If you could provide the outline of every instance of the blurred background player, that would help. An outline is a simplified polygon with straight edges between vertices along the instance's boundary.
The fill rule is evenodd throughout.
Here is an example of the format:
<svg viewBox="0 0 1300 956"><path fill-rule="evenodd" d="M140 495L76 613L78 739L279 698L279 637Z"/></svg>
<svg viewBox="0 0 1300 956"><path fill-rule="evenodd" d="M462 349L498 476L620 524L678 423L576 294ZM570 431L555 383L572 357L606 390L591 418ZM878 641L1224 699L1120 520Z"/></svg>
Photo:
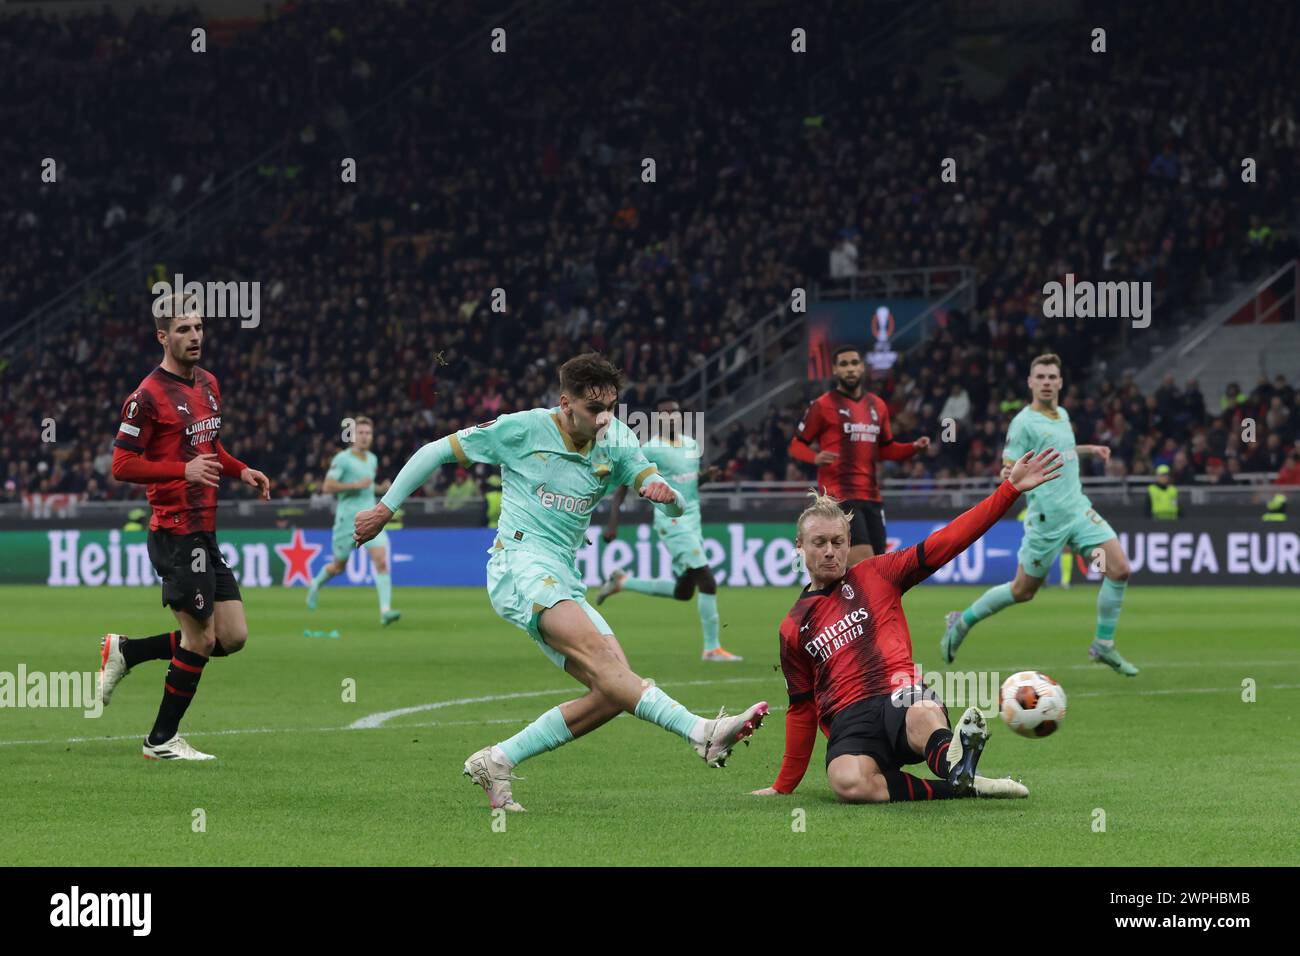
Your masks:
<svg viewBox="0 0 1300 956"><path fill-rule="evenodd" d="M884 516L877 475L878 461L908 459L931 443L927 436L912 442L896 442L892 435L887 404L879 396L864 389L865 367L858 347L840 345L832 356L835 387L814 400L808 407L789 446L789 453L796 460L817 465L817 488L839 501L847 514L851 512L851 544L848 561L850 566L874 554L884 554L887 548Z"/></svg>
<svg viewBox="0 0 1300 956"><path fill-rule="evenodd" d="M550 660L588 688L587 694L551 709L515 735L470 755L463 772L486 792L492 809L523 810L512 795L512 770L523 761L566 744L626 712L682 737L710 767L722 767L735 745L757 730L769 708L763 700L736 716L707 719L694 714L632 670L608 623L586 599L587 590L576 570L576 549L585 540L594 506L615 487L626 484L674 518L684 514L683 497L648 463L633 432L613 414L623 382L622 373L596 352L577 355L559 368L560 405L503 415L428 443L402 468L382 501L356 516L354 537L360 545L377 535L396 508L438 468L455 460L468 469L473 462L501 465L503 493L498 533L488 552L487 589L493 608L502 618L526 632Z"/></svg>
<svg viewBox="0 0 1300 956"><path fill-rule="evenodd" d="M1093 508L1081 488L1078 457L1091 454L1108 461L1111 449L1102 445L1077 445L1067 410L1057 403L1063 382L1059 356L1049 353L1033 359L1027 381L1033 400L1015 416L1008 430L1002 475L1005 479L1016 459L1026 452L1052 446L1063 453L1062 479L1027 495L1029 512L1019 552L1016 577L1012 582L992 587L963 612L949 612L940 646L943 662L951 664L962 641L976 623L1015 603L1031 601L1063 547L1067 546L1091 563L1099 550L1102 554L1103 579L1098 593L1095 637L1089 648L1090 659L1106 664L1120 674L1133 677L1140 671L1120 655L1113 642L1131 568L1113 529Z"/></svg>
<svg viewBox="0 0 1300 956"><path fill-rule="evenodd" d="M979 707L969 706L958 723L958 737L949 728L947 711L935 692L921 684L901 601L903 594L960 554L1003 517L1021 493L1058 478L1061 457L1051 449L1022 456L992 495L916 545L848 566L850 520L833 499L819 494L797 520L796 543L811 579L780 626L780 660L789 696L785 753L777 781L755 795L789 794L805 775L819 725L827 737L827 777L839 800L854 803L922 801L968 796L1013 798L1028 797L1028 789L1014 780L979 777L975 772L989 732ZM903 766L924 761L938 779L930 781L903 772Z"/></svg>
<svg viewBox="0 0 1300 956"><path fill-rule="evenodd" d="M185 307L180 296L174 296L169 316L155 316L156 337L163 350L163 360L124 402L111 465L115 480L146 484L152 513L147 544L149 557L162 582L162 603L171 607L181 629L137 640L110 633L102 641L99 687L102 702L107 705L118 682L141 661L171 659L164 679L164 694L154 725L143 745L143 756L154 759L209 760L214 757L193 748L179 733L179 725L194 695L208 659L238 652L248 640L247 626L238 583L222 556L215 537L216 492L221 476L236 478L258 489L263 499L270 500L270 483L265 475L234 458L220 445L221 393L215 376L199 367L205 328L199 311Z"/></svg>
<svg viewBox="0 0 1300 956"><path fill-rule="evenodd" d="M378 465L378 458L370 449L373 443L373 420L366 416L358 416L354 422L352 447L337 453L332 460L322 487L324 493L337 495L337 507L332 536L332 560L319 571L308 588L306 603L309 609L316 610L319 589L325 582L341 573L353 548L353 530L356 513L374 506L376 492L381 494L388 490L391 482L376 486L375 481ZM400 612L391 608L392 586L388 560L389 552L389 538L384 530L366 547L372 563L374 581L378 596L381 625L386 626L400 619Z"/></svg>
<svg viewBox="0 0 1300 956"><path fill-rule="evenodd" d="M656 403L655 434L641 446L643 454L681 494L686 504L682 517L671 517L656 508L653 518L654 531L671 556L674 580L644 579L631 576L621 571L614 572L598 592L596 604L623 590L686 601L698 590L697 604L703 635L702 660L716 662L738 662L743 659L720 646L720 619L717 604L717 585L705 556L699 498L701 447L694 437L682 434L680 404L669 397ZM613 541L617 533L619 511L628 489L622 485L615 493L603 537L606 543ZM705 481L715 480L722 470L713 465L705 471Z"/></svg>

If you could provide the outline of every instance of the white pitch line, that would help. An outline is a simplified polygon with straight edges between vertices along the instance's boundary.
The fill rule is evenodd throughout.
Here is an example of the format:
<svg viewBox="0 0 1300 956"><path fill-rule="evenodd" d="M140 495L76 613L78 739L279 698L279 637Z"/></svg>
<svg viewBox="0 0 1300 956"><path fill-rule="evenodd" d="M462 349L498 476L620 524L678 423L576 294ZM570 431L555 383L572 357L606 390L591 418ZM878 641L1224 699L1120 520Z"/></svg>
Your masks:
<svg viewBox="0 0 1300 956"><path fill-rule="evenodd" d="M279 733L322 733L351 731L361 729L379 729L403 731L421 728L515 724L526 722L528 717L512 718L491 718L451 721L430 721L410 723L392 727L377 725L359 726L359 721L349 725L311 728L246 728L211 731L187 731L187 735L196 737L249 735ZM1126 697L1164 696L1181 694L1232 693L1240 691L1240 686L1223 688L1173 688L1131 691L1117 690L1072 693L1069 698ZM98 742L137 741L143 739L139 733L128 735L17 740L0 740L0 746L14 746ZM503 699L515 699L555 694L570 694L573 690L540 691L438 702L438 706L443 707L459 703L490 702ZM680 682L670 686L682 686L753 682L768 678L734 678ZM1265 690L1300 690L1300 683L1264 685ZM402 709L401 714L435 709L432 704L420 707ZM771 707L772 712L782 712L786 707L778 705ZM391 717L399 712L385 712Z"/></svg>
<svg viewBox="0 0 1300 956"><path fill-rule="evenodd" d="M372 729L380 727L391 718L465 704L484 703L544 696L570 696L576 692L576 688L570 687L565 689L534 691L449 700L414 706L376 713L359 719L350 724L348 729ZM670 683L662 686L693 686L753 682L769 680L770 678L743 677L724 679L711 679Z"/></svg>

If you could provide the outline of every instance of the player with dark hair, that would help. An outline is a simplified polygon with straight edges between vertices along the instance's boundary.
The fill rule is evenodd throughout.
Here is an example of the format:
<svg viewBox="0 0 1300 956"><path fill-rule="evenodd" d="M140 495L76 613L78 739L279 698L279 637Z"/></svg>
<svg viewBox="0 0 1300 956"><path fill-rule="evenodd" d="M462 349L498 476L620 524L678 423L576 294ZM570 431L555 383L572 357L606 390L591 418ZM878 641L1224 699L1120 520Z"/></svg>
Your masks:
<svg viewBox="0 0 1300 956"><path fill-rule="evenodd" d="M102 640L99 688L102 702L108 705L117 682L142 661L171 659L164 681L164 694L155 723L143 745L143 756L156 759L207 760L215 758L192 748L177 732L210 657L232 654L243 648L249 635L237 581L222 557L215 537L216 493L222 475L260 489L262 499L271 497L268 477L231 456L220 444L221 392L215 376L199 367L205 327L199 312L176 295L168 315L155 317L156 338L163 350L162 361L124 402L111 466L114 479L145 484L151 510L147 552L162 581L162 603L171 607L180 630L135 640L111 633Z"/></svg>
<svg viewBox="0 0 1300 956"><path fill-rule="evenodd" d="M916 545L848 566L850 520L832 498L819 494L797 521L796 543L812 579L780 626L780 658L789 696L785 754L778 778L771 787L753 792L759 795L790 794L805 775L819 725L827 737L827 774L832 790L843 802L870 803L942 799L964 796L1012 798L1029 796L1027 788L1013 780L976 776L977 763L987 741L988 727L978 707L969 707L959 721L956 737L949 728L947 710L934 692L921 684L901 603L902 595L968 548L1007 512L1021 494L1058 477L1061 457L1050 449L1026 453L992 495ZM938 780L925 780L902 771L902 766L924 761Z"/></svg>
<svg viewBox="0 0 1300 956"><path fill-rule="evenodd" d="M644 456L665 475L685 499L685 513L679 517L671 517L656 509L653 520L654 532L671 557L673 580L638 578L621 571L614 572L599 590L596 601L598 607L609 597L624 590L688 602L698 589L697 605L703 634L702 659L707 662L735 663L744 659L720 645L720 618L717 606L717 585L705 554L699 500L700 464L703 448L695 436L683 433L681 407L676 399L667 396L656 403L655 433L641 446ZM613 542L617 533L619 511L628 489L622 485L615 493L603 535L604 542ZM704 470L704 480L715 480L720 471L715 465Z"/></svg>
<svg viewBox="0 0 1300 956"><path fill-rule="evenodd" d="M560 405L504 415L426 444L404 466L381 501L355 518L355 540L359 546L374 538L403 501L438 468L455 460L467 469L472 462L501 465L503 489L498 531L487 562L488 595L498 615L526 632L550 660L588 688L587 694L551 709L515 735L468 757L463 772L486 791L492 809L522 810L512 795L512 770L524 760L564 745L626 712L668 730L690 743L709 766L721 767L736 744L752 734L768 711L766 702L755 703L738 716L709 719L695 715L632 670L610 627L586 598L586 588L576 570L576 550L585 540L594 506L617 486L627 485L673 518L684 514L684 499L647 461L633 432L613 414L623 382L620 371L596 352L571 358L559 369Z"/></svg>
<svg viewBox="0 0 1300 956"><path fill-rule="evenodd" d="M840 501L846 513L852 512L849 567L874 554L884 554L887 547L884 514L876 469L880 460L905 460L931 444L928 436L909 443L894 440L887 405L881 397L864 389L865 368L859 348L852 346L839 346L832 355L835 387L811 402L789 445L789 454L798 461L817 465L817 485L824 493Z"/></svg>

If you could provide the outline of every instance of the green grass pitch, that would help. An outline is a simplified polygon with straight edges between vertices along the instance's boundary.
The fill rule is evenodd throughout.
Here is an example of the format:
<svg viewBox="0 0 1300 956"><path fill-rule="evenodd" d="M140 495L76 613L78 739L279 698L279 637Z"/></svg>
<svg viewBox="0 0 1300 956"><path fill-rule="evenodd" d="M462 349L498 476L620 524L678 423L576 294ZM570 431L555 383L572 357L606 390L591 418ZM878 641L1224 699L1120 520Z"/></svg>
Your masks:
<svg viewBox="0 0 1300 956"><path fill-rule="evenodd" d="M747 658L738 666L702 663L695 605L624 593L603 606L634 667L701 715L767 698L775 710L750 747L739 747L725 770L709 770L680 739L625 715L590 736L524 764L514 793L529 813L507 815L500 833L480 791L460 775L463 759L576 693L577 685L550 664L524 634L496 618L481 590L397 590L402 622L381 630L372 589L325 588L318 612L305 611L303 589L245 592L251 642L238 657L212 660L181 731L220 760L200 765L145 761L139 750L159 703L164 663L143 664L130 674L100 719L69 709L0 709L0 811L5 863L77 865L797 864L872 865L992 864L1075 865L1297 864L1294 799L1300 788L1300 764L1294 758L1300 685L1295 590L1141 587L1130 587L1117 644L1143 671L1125 679L1085 659L1094 621L1095 588L1053 589L980 625L964 645L958 667L1002 673L1033 667L1057 677L1069 694L1069 715L1057 735L1040 741L1017 738L997 719L980 770L1023 778L1033 793L1028 800L870 806L838 805L825 783L823 738L797 794L767 799L747 795L773 781L782 754L784 702L774 634L795 590L721 590L724 645ZM0 672L95 670L101 633L152 634L172 626L154 591L4 587ZM936 668L942 613L971 601L978 588L921 587L905 598L916 654L926 671ZM368 729L347 729L358 719L403 708L421 708ZM339 639L304 637L304 628L340 631ZM1242 701L1246 678L1255 681L1257 701ZM356 702L343 700L346 679L355 680Z"/></svg>

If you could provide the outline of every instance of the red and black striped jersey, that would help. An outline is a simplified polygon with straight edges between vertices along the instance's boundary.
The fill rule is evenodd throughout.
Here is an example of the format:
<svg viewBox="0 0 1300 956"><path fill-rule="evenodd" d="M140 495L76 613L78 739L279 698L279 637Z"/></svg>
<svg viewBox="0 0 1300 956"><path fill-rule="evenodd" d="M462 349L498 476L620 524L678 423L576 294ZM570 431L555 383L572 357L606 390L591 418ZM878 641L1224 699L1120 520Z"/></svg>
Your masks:
<svg viewBox="0 0 1300 956"><path fill-rule="evenodd" d="M817 723L828 735L834 716L850 704L920 682L920 673L913 660L910 633L901 603L903 594L970 546L1007 512L1020 493L1006 480L991 495L918 544L859 562L837 581L818 590L804 590L779 627L780 661L789 696L786 754L775 788L782 793L791 792L804 774L815 738Z"/></svg>
<svg viewBox="0 0 1300 956"><path fill-rule="evenodd" d="M216 377L196 366L193 379L185 379L157 366L126 399L122 408L121 421L115 442L114 475L148 483L147 497L153 511L149 528L179 534L215 530L216 488L187 481L184 476L185 464L199 455L213 453L222 457L223 473L229 475L236 464L242 472L242 465L223 452L218 442L221 423L221 393ZM147 465L161 463L161 467L122 468L123 462L137 456Z"/></svg>
<svg viewBox="0 0 1300 956"><path fill-rule="evenodd" d="M849 570L839 581L818 590L805 590L780 625L781 663L791 703L814 699L819 719L827 728L836 713L856 701L890 692L915 682L910 633L901 607L902 594L935 570L925 564L924 543L861 561Z"/></svg>
<svg viewBox="0 0 1300 956"><path fill-rule="evenodd" d="M828 494L840 500L881 501L876 469L879 461L905 459L917 451L912 442L896 442L893 438L887 405L878 395L864 391L862 398L854 399L836 388L820 396L809 405L791 443L791 452L801 460L812 462L813 454L808 446L815 442L820 450L837 454L835 461L818 468L817 483Z"/></svg>

